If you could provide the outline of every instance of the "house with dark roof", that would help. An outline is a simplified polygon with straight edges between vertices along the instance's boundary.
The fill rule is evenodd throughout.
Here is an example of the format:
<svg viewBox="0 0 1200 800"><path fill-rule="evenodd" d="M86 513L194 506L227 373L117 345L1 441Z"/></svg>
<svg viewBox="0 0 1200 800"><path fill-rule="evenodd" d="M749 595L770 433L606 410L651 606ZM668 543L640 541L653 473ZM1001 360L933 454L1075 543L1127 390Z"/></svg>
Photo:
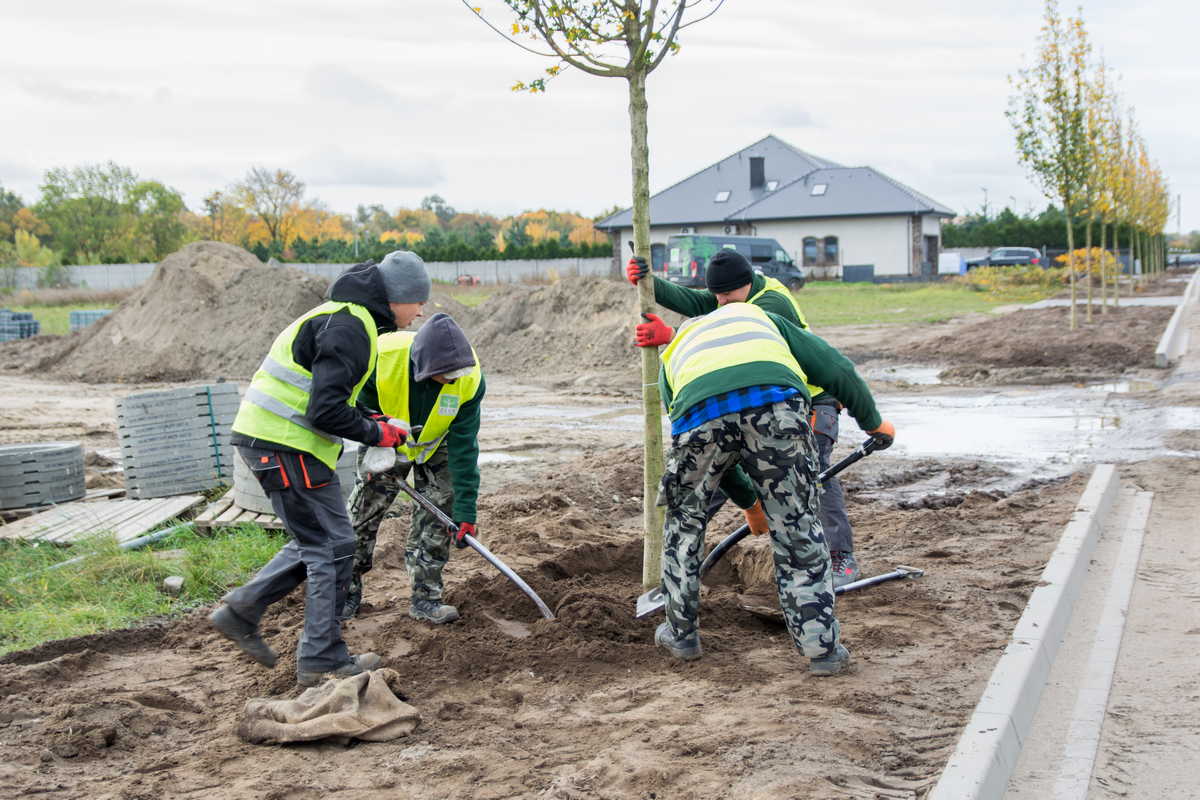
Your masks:
<svg viewBox="0 0 1200 800"><path fill-rule="evenodd" d="M871 167L846 167L801 150L771 135L653 195L650 200L651 243L665 246L668 236L676 234L744 235L774 238L815 277L840 277L846 265L872 265L875 276L933 275L941 245L941 221L956 215L954 211ZM626 257L632 237L632 211L628 208L597 223L596 227L609 233L618 263Z"/></svg>

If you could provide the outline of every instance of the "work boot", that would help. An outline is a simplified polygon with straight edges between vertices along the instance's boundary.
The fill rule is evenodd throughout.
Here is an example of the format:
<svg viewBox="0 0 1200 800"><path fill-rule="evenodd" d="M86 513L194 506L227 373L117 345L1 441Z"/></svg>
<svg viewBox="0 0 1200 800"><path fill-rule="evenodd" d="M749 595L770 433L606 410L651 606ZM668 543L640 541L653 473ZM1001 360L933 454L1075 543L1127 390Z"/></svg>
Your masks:
<svg viewBox="0 0 1200 800"><path fill-rule="evenodd" d="M702 654L700 639L697 632L688 637L677 638L669 622L663 622L655 630L655 641L656 645L663 647L675 657L685 661L699 659Z"/></svg>
<svg viewBox="0 0 1200 800"><path fill-rule="evenodd" d="M443 604L438 600L412 598L409 616L415 619L430 622L434 624L446 624L458 620L460 615L456 607L448 604Z"/></svg>
<svg viewBox="0 0 1200 800"><path fill-rule="evenodd" d="M350 592L347 595L341 611L338 616L339 622L346 622L356 617L360 609L362 597L360 593Z"/></svg>
<svg viewBox="0 0 1200 800"><path fill-rule="evenodd" d="M262 639L257 627L242 619L227 605L223 604L209 615L209 621L217 631L230 640L254 660L269 668L274 668L278 656Z"/></svg>
<svg viewBox="0 0 1200 800"><path fill-rule="evenodd" d="M850 654L847 648L839 643L832 654L821 657L810 659L810 673L819 677L825 677L838 674L847 669L850 663Z"/></svg>
<svg viewBox="0 0 1200 800"><path fill-rule="evenodd" d="M381 657L374 653L369 652L352 656L349 662L337 668L324 671L312 672L297 670L297 684L304 687L313 687L319 685L329 678L342 678L357 675L378 668L381 663Z"/></svg>
<svg viewBox="0 0 1200 800"><path fill-rule="evenodd" d="M831 559L833 586L836 589L859 579L861 571L852 551L831 551Z"/></svg>

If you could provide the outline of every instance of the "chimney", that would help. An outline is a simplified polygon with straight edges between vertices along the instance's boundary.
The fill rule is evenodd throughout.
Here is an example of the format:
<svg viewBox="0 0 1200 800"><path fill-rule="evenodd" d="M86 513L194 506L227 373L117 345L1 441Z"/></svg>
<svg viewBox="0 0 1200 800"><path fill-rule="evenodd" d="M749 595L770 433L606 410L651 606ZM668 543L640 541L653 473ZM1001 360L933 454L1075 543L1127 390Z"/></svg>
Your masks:
<svg viewBox="0 0 1200 800"><path fill-rule="evenodd" d="M757 156L752 156L749 158L750 166L750 189L753 190L757 189L762 190L765 186L765 157Z"/></svg>

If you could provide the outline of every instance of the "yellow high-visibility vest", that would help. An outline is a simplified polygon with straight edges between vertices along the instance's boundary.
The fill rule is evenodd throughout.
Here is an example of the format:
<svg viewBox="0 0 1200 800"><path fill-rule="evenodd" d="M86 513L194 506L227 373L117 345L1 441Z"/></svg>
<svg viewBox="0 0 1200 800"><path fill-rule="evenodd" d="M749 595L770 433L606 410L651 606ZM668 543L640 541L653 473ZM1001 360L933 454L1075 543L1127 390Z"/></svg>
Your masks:
<svg viewBox="0 0 1200 800"><path fill-rule="evenodd" d="M688 320L680 326L673 340L662 353L661 358L668 386L676 399L688 384L706 375L722 369L752 362L774 362L785 366L806 382L805 372L793 355L787 343L765 311L754 304L729 303L706 315Z"/></svg>
<svg viewBox="0 0 1200 800"><path fill-rule="evenodd" d="M312 454L332 469L336 469L336 464L342 449L342 439L315 427L307 415L312 385L312 373L293 359L293 345L302 325L315 317L332 314L346 309L362 323L370 341L369 366L352 390L347 402L350 407L354 407L359 393L376 365L378 336L376 324L369 311L361 305L345 302L329 301L311 310L294 321L277 336L266 357L254 375L240 405L232 427L236 433L277 443Z"/></svg>
<svg viewBox="0 0 1200 800"><path fill-rule="evenodd" d="M408 420L410 380L409 359L415 333L401 331L384 335L379 338L379 353L376 377L376 389L381 411L397 421L409 431L415 423L424 425L418 437L395 449L403 459L417 463L424 463L434 454L445 438L461 407L475 397L483 378L478 358L473 349L475 364L470 373L450 383L442 385L434 406L425 420Z"/></svg>
<svg viewBox="0 0 1200 800"><path fill-rule="evenodd" d="M803 328L807 330L809 326L801 309L792 292L775 278L764 276L765 282L764 288L747 299L747 303L753 303L767 292L772 291L784 296L790 303ZM821 387L805 382L811 397L815 398L824 391Z"/></svg>

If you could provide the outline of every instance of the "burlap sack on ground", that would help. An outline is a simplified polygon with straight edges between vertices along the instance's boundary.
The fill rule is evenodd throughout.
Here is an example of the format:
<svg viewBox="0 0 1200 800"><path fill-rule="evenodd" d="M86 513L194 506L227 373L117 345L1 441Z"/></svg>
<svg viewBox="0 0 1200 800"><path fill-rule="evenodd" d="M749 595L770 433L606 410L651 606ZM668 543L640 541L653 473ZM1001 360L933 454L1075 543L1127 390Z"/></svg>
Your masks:
<svg viewBox="0 0 1200 800"><path fill-rule="evenodd" d="M396 696L391 687L398 685L400 676L393 670L385 668L338 680L332 679L320 686L308 689L293 700L250 699L246 704L237 733L246 742L268 744L309 741L320 739L385 741L408 735L418 726L420 718L416 709Z"/></svg>

